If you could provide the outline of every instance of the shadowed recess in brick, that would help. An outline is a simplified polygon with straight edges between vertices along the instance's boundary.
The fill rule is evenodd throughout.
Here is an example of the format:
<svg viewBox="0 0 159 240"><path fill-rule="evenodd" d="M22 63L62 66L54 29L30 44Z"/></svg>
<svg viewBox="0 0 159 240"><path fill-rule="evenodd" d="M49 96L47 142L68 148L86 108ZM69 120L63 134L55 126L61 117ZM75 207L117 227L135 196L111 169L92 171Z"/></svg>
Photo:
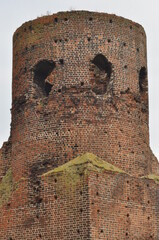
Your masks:
<svg viewBox="0 0 159 240"><path fill-rule="evenodd" d="M139 76L139 86L140 92L145 92L143 91L147 90L147 71L145 67L143 67L140 69Z"/></svg>
<svg viewBox="0 0 159 240"><path fill-rule="evenodd" d="M34 82L39 86L42 91L42 93L46 96L48 96L52 88L52 84L51 84L46 80L47 78L51 73L55 67L55 65L56 65L54 61L42 60L38 62L34 67Z"/></svg>
<svg viewBox="0 0 159 240"><path fill-rule="evenodd" d="M31 188L33 193L34 193L31 197L30 195L31 202L37 206L38 207L39 205L43 200L40 196L42 188L41 183L41 181L39 175L42 174L47 171L51 169L53 168L51 167L57 167L53 160L49 159L45 159L45 160L35 163L31 166L30 167L30 188Z"/></svg>
<svg viewBox="0 0 159 240"><path fill-rule="evenodd" d="M109 84L110 79L112 71L112 65L104 55L100 54L97 54L94 59L91 61L94 65L94 78L92 91L98 95L101 95L106 93L108 84Z"/></svg>

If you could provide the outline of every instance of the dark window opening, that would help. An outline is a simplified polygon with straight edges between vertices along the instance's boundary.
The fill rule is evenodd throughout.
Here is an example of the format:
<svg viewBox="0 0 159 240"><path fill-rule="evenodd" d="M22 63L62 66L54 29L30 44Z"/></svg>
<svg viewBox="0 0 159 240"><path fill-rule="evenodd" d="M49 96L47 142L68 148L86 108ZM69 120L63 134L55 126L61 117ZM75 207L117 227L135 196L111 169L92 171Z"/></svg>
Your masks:
<svg viewBox="0 0 159 240"><path fill-rule="evenodd" d="M101 71L105 71L108 75L109 79L110 78L112 70L112 65L107 59L104 55L100 54L99 54L93 59L92 63L96 65Z"/></svg>
<svg viewBox="0 0 159 240"><path fill-rule="evenodd" d="M145 67L143 67L140 69L139 76L139 88L140 92L143 92L146 88L147 90L147 71Z"/></svg>
<svg viewBox="0 0 159 240"><path fill-rule="evenodd" d="M30 24L29 29L31 32L32 30L32 26Z"/></svg>
<svg viewBox="0 0 159 240"><path fill-rule="evenodd" d="M52 88L52 84L51 84L47 81L44 80L51 74L51 73L55 67L55 63L54 61L42 60L43 61L39 61L34 68L34 81L41 89L44 95L48 96Z"/></svg>
<svg viewBox="0 0 159 240"><path fill-rule="evenodd" d="M95 57L92 61L92 63L97 67L95 68L94 69L94 79L92 91L98 95L101 95L106 93L108 84L109 84L110 79L112 71L112 65L107 59L104 55L100 54L99 54L95 56Z"/></svg>
<svg viewBox="0 0 159 240"><path fill-rule="evenodd" d="M56 18L53 20L57 23L58 22L58 18Z"/></svg>

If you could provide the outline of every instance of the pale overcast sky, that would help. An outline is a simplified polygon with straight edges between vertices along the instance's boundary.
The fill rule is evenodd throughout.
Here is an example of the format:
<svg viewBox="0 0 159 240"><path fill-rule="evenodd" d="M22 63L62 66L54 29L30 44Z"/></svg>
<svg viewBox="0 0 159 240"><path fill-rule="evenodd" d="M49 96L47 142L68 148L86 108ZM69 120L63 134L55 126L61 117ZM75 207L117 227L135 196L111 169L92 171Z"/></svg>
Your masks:
<svg viewBox="0 0 159 240"><path fill-rule="evenodd" d="M11 97L12 66L12 36L15 30L23 23L27 21L39 17L37 16L46 15L48 11L51 14L59 11L78 10L83 10L96 11L115 14L132 20L141 24L145 29L147 36L148 65L149 85L149 105L150 115L149 119L150 133L150 144L153 151L159 160L159 109L158 105L159 101L159 82L158 78L159 72L159 13L158 15L159 4L159 0L82 0L78 1L74 0L26 0L0 0L0 27L1 31L0 46L0 148L2 143L8 139L10 130L10 119Z"/></svg>

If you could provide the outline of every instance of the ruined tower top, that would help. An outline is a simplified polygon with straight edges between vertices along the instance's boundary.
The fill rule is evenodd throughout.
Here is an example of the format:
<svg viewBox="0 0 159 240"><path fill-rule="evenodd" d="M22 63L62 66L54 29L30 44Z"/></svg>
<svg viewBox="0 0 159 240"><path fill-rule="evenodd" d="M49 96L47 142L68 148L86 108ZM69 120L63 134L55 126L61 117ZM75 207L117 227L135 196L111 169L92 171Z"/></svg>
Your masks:
<svg viewBox="0 0 159 240"><path fill-rule="evenodd" d="M54 14L50 16L42 17L24 24L15 32L13 40L13 92L11 134L9 141L0 149L0 239L8 240L33 239L57 240L80 239L94 240L117 239L159 239L159 210L158 206L159 180L159 168L157 160L152 153L149 146L148 107L148 88L145 32L141 26L129 20L110 14L79 11Z"/></svg>
<svg viewBox="0 0 159 240"><path fill-rule="evenodd" d="M91 73L91 63L98 67L101 71L105 71L109 80L115 78L116 82L113 85L113 92L119 96L121 92L128 88L135 93L143 90L142 81L138 82L139 74L146 76L147 61L146 56L146 38L144 30L140 25L124 18L104 13L97 13L81 11L74 11L72 12L63 12L50 16L42 17L24 24L15 32L13 40L14 59L13 64L13 107L14 105L14 100L23 94L26 94L26 88L29 93L28 98L32 98L34 94L43 97L47 97L53 88L49 85L54 85L54 92L58 92L59 89L66 88L72 86L76 86L75 81L81 86L81 81L84 81L83 87L91 88L96 95L104 95L104 99L110 97L111 94L105 94L108 89L100 89L90 83ZM42 78L40 82L44 80L49 84L46 86L37 84L38 78ZM33 84L39 85L39 91L33 90ZM29 77L28 81L25 81L25 76ZM17 77L20 81L17 82Z"/></svg>
<svg viewBox="0 0 159 240"><path fill-rule="evenodd" d="M136 176L148 174L152 169L152 155L149 148L148 111L147 70L146 47L146 38L144 30L140 25L124 18L109 14L80 11L72 12L63 12L50 16L42 17L24 24L15 32L13 40L13 91L11 136L12 140L12 155L14 175L17 179L21 176L31 171L32 166L45 162L46 165L54 167L64 163L73 158L86 152L92 152L127 172Z"/></svg>

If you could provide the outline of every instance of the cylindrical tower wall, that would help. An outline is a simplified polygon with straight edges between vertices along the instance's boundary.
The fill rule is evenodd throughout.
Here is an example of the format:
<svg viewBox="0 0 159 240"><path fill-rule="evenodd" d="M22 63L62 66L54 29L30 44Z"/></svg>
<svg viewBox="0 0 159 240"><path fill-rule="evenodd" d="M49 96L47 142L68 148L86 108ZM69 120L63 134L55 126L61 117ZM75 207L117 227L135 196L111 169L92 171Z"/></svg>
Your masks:
<svg viewBox="0 0 159 240"><path fill-rule="evenodd" d="M36 164L44 168L49 166L54 167L64 163L82 153L91 152L101 157L105 160L136 176L148 174L151 170L151 160L152 156L149 147L148 113L147 70L146 47L146 37L143 28L139 25L129 20L113 15L80 11L60 13L50 16L44 17L25 23L15 32L13 42L13 95L12 118L12 158L14 173L16 179L30 172Z"/></svg>

